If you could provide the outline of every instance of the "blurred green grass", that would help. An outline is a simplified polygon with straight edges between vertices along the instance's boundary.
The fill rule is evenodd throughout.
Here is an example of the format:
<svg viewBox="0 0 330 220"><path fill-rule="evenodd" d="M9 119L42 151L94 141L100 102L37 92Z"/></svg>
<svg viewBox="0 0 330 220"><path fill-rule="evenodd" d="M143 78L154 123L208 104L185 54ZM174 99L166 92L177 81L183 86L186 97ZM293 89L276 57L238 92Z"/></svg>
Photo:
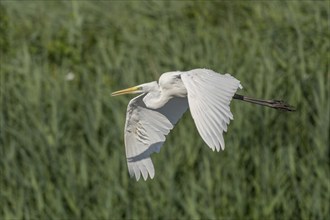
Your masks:
<svg viewBox="0 0 330 220"><path fill-rule="evenodd" d="M0 115L1 122L0 143L1 168L0 219L246 219L324 219L330 215L329 154L329 3L325 1L309 1L197 2L187 1L173 2L157 1L147 2L127 1L123 2L59 1L40 2L1 1L0 6L1 86ZM204 67L223 73L228 72L240 79L244 89L239 93L261 98L273 98L286 100L298 109L293 113L286 113L234 101L231 105L234 118L225 136L226 150L219 153L210 151L200 137L188 112L169 135L161 153L152 156L156 171L155 179L147 182L130 179L127 171L123 139L123 130L127 103L131 97L110 97L111 91L158 79L161 73L174 70L186 70ZM76 76L72 81L65 80L69 72Z"/></svg>

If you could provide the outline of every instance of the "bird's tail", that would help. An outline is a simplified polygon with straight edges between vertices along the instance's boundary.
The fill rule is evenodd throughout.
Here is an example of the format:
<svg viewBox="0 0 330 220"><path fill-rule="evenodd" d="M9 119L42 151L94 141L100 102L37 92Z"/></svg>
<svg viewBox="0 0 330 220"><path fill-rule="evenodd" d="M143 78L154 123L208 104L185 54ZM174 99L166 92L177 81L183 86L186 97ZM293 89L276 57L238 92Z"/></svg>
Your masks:
<svg viewBox="0 0 330 220"><path fill-rule="evenodd" d="M245 101L251 103L260 105L265 106L272 108L279 109L277 110L290 111L295 111L295 108L286 103L282 101L276 100L264 100L252 98L237 94L236 94L232 97L235 99Z"/></svg>

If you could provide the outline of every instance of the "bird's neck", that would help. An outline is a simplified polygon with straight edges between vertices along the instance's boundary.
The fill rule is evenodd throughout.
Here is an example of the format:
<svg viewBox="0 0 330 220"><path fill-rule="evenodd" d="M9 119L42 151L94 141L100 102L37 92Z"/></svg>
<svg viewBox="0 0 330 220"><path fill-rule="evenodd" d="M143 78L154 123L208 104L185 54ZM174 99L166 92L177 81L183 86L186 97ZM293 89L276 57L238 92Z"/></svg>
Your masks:
<svg viewBox="0 0 330 220"><path fill-rule="evenodd" d="M168 102L171 97L163 95L163 93L159 92L151 92L153 93L148 93L143 99L143 101L148 108L154 109L158 109L162 107Z"/></svg>

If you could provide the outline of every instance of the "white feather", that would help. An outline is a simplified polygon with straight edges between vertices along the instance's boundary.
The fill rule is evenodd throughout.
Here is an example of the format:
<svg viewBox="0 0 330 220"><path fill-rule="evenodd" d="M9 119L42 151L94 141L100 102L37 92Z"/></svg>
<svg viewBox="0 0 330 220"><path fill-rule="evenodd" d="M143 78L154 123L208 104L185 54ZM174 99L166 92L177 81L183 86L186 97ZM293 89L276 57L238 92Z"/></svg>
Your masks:
<svg viewBox="0 0 330 220"><path fill-rule="evenodd" d="M159 152L166 138L166 136L186 111L189 103L190 110L198 131L205 143L213 150L219 151L225 148L225 144L223 136L223 131L227 132L227 126L233 118L229 105L234 95L238 88L242 88L238 80L228 74L222 75L207 69L197 69L185 72L170 72L162 74L158 83L154 81L124 90L113 93L114 95L130 93L137 93L138 88L144 93L130 100L128 104L125 127L125 145L128 168L130 176L139 180L141 176L145 181L149 176L152 180L155 174L154 167L150 155L155 152Z"/></svg>
<svg viewBox="0 0 330 220"><path fill-rule="evenodd" d="M141 173L144 180L148 179L148 176L152 179L155 173L154 167L150 155L151 154L159 151L165 140L165 137L181 117L183 113L187 110L188 106L187 100L184 98L174 98L169 101L160 109L151 109L147 107L143 101L144 93L132 99L128 105L125 129L125 145L128 168L131 177L135 176L136 180L139 180ZM175 112L171 109L177 110Z"/></svg>
<svg viewBox="0 0 330 220"><path fill-rule="evenodd" d="M225 148L225 145L222 132L227 130L227 126L233 118L229 104L236 91L240 86L240 82L229 74L221 75L211 70L203 69L198 69L190 71L181 74L181 79L186 88L188 96L189 108L198 130L201 136L206 143L212 150L216 149L218 151Z"/></svg>

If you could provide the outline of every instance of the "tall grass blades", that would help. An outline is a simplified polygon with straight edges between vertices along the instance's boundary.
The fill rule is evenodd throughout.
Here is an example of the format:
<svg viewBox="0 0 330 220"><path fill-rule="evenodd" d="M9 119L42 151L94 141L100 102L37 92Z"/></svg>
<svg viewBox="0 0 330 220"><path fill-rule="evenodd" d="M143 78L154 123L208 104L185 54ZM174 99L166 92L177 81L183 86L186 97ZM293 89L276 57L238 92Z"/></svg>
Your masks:
<svg viewBox="0 0 330 220"><path fill-rule="evenodd" d="M330 216L329 155L329 38L329 4L325 1L265 1L235 2L154 1L150 2L136 1L0 1L0 77L1 81L0 118L0 184L0 219L252 219L325 219ZM283 99L298 109L292 114L233 100L231 107L234 117L225 135L226 149L220 153L212 152L201 139L188 111L169 135L160 153L152 155L157 175L153 180L136 182L128 176L123 137L127 103L134 96L110 97L112 91L158 79L163 72L205 67L223 73L229 72L241 81L244 88L239 94L266 99Z"/></svg>

